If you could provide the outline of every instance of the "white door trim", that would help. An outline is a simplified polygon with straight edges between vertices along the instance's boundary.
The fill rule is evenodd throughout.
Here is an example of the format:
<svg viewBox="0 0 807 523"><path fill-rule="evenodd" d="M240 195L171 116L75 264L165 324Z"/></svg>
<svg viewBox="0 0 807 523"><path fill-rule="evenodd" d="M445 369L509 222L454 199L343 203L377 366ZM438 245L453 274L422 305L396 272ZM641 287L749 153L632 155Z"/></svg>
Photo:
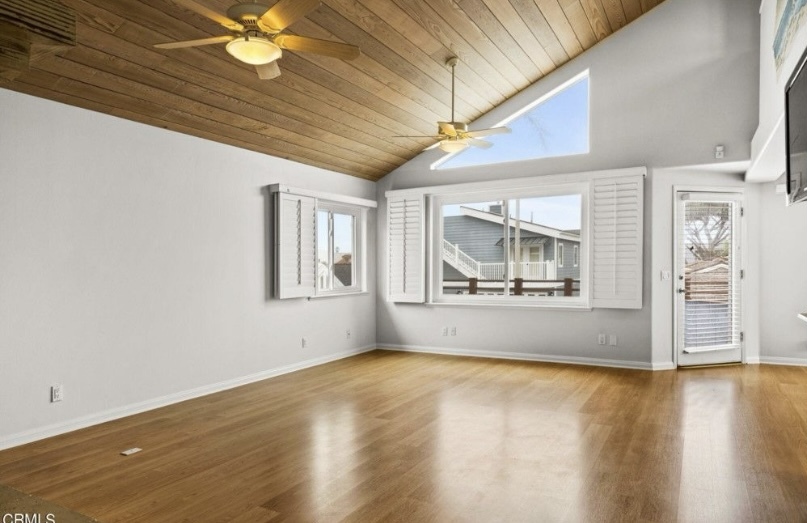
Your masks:
<svg viewBox="0 0 807 523"><path fill-rule="evenodd" d="M678 266L678 252L679 232L678 227L680 193L712 193L738 196L744 209L747 205L745 188L741 187L711 186L683 185L674 185L672 193L673 224L672 247L672 259L674 291L673 298L672 331L672 358L675 368L679 368L679 345L678 341L679 329L679 310L677 302ZM743 327L747 326L747 293L744 288L740 293L741 313L741 320ZM741 216L739 225L740 229L740 241L741 249L745 249L748 244L747 229L745 225L745 216ZM746 342L742 342L740 347L741 363L747 363ZM740 255L740 267L744 272L747 257ZM740 285L745 281L741 278Z"/></svg>

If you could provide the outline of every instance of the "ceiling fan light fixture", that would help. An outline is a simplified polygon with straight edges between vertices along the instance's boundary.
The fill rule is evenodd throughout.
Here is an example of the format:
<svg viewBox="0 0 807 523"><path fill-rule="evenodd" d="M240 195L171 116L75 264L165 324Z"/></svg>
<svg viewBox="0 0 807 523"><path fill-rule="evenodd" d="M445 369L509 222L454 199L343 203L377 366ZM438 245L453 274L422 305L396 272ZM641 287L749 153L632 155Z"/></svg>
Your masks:
<svg viewBox="0 0 807 523"><path fill-rule="evenodd" d="M469 146L468 142L466 140L450 139L445 139L440 142L439 147L441 150L447 153L454 153L459 152L465 149Z"/></svg>
<svg viewBox="0 0 807 523"><path fill-rule="evenodd" d="M265 37L255 37L244 36L233 39L226 46L226 51L235 58L245 63L253 65L261 65L270 63L282 57L282 52L281 48Z"/></svg>

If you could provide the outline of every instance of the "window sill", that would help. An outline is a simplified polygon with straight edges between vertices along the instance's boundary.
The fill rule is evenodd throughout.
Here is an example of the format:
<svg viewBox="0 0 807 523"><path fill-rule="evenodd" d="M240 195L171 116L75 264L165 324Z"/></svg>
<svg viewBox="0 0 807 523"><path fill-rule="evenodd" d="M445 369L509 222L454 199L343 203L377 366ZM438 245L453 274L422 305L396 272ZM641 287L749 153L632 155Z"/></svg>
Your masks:
<svg viewBox="0 0 807 523"><path fill-rule="evenodd" d="M503 303L481 302L447 302L442 301L438 302L427 302L424 304L428 306L445 307L474 308L512 309L536 309L554 311L565 311L588 312L593 310L590 305L582 303L576 304L560 305L537 303Z"/></svg>
<svg viewBox="0 0 807 523"><path fill-rule="evenodd" d="M330 298L336 298L340 297L353 296L367 295L370 293L365 290L355 290L357 291L352 291L335 293L331 293L312 296L307 297L308 300L316 300Z"/></svg>

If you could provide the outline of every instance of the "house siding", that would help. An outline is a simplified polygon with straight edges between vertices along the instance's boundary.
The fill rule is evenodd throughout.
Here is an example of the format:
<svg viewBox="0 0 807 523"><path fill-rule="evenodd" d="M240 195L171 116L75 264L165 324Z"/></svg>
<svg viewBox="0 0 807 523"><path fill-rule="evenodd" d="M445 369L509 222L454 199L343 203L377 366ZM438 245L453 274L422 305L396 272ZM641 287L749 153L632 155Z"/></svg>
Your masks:
<svg viewBox="0 0 807 523"><path fill-rule="evenodd" d="M558 279L570 278L579 279L580 275L580 266L574 267L574 246L579 244L577 242L562 240L557 240L558 245L562 244L564 252L564 262L563 266L557 266L556 269ZM555 242L553 240L551 249L554 249ZM554 259L554 251L552 257L547 259Z"/></svg>
<svg viewBox="0 0 807 523"><path fill-rule="evenodd" d="M481 263L500 263L504 261L502 247L495 244L503 237L503 229L502 225L484 221L468 216L450 216L443 219L443 238L452 244L456 245L469 256Z"/></svg>

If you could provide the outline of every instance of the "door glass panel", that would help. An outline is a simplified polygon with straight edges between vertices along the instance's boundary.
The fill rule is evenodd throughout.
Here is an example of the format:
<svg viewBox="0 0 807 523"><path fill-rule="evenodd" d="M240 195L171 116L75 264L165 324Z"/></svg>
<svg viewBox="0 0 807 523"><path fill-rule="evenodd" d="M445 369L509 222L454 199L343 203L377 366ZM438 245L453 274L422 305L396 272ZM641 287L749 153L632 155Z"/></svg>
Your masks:
<svg viewBox="0 0 807 523"><path fill-rule="evenodd" d="M685 201L682 240L683 287L678 291L683 293L683 316L684 352L696 352L710 348L739 345L739 306L738 295L735 291L735 242L733 217L735 202L703 201Z"/></svg>

